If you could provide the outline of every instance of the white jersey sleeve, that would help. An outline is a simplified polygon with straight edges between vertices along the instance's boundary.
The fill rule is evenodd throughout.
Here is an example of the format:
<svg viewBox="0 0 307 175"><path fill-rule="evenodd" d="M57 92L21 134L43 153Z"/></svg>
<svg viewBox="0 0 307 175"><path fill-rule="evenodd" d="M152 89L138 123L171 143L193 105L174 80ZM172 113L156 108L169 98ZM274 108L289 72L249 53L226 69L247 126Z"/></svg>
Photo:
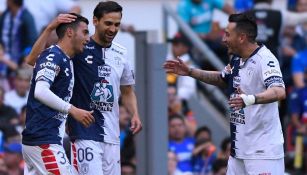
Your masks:
<svg viewBox="0 0 307 175"><path fill-rule="evenodd" d="M124 57L124 69L120 80L120 84L123 85L131 85L135 84L135 80L134 71L132 70L132 66L131 66L127 57L127 50L125 50Z"/></svg>

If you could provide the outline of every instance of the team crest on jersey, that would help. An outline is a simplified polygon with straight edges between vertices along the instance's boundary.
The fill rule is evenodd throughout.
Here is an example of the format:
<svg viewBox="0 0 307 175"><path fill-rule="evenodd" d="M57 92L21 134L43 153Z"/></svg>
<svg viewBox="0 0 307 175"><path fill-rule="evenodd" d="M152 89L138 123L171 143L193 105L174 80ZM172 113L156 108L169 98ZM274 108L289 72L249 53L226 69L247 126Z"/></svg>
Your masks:
<svg viewBox="0 0 307 175"><path fill-rule="evenodd" d="M81 173L84 175L86 175L89 171L89 167L88 163L82 163L81 166Z"/></svg>
<svg viewBox="0 0 307 175"><path fill-rule="evenodd" d="M101 111L112 111L114 100L114 95L113 88L106 79L104 79L99 82L94 83L94 87L91 94L91 101L92 99L91 105L90 103L91 108L97 109Z"/></svg>
<svg viewBox="0 0 307 175"><path fill-rule="evenodd" d="M111 67L108 65L104 65L102 66L98 66L98 77L109 77L111 73Z"/></svg>

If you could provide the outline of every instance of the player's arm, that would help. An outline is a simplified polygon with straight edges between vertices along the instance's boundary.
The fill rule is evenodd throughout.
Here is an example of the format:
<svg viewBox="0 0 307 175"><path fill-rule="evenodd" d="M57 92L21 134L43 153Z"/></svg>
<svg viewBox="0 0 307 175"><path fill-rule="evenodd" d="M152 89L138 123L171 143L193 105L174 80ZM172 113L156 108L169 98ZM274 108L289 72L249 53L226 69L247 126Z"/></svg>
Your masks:
<svg viewBox="0 0 307 175"><path fill-rule="evenodd" d="M34 93L34 97L42 103L51 108L60 112L67 114L71 114L75 119L81 123L86 127L87 127L94 122L94 117L92 116L92 112L86 111L75 107L69 103L63 100L53 93L50 89L50 84L46 81L37 81L36 84Z"/></svg>
<svg viewBox="0 0 307 175"><path fill-rule="evenodd" d="M209 71L192 68L188 67L182 60L178 58L179 59L168 60L165 62L163 66L167 73L173 73L179 75L185 76L189 76L194 78L205 83L221 87L226 87L227 85L221 76L221 72L217 71Z"/></svg>
<svg viewBox="0 0 307 175"><path fill-rule="evenodd" d="M61 14L51 22L41 34L34 44L30 53L25 59L26 63L27 63L30 65L34 66L35 63L40 53L45 49L48 38L52 31L56 29L61 23L69 23L75 20L76 17L74 15L66 14Z"/></svg>
<svg viewBox="0 0 307 175"><path fill-rule="evenodd" d="M135 134L142 130L142 124L140 120L137 105L137 101L135 93L132 86L130 85L122 85L121 87L120 85L121 92L121 96L123 104L124 104L132 115L131 124L131 129L134 135Z"/></svg>
<svg viewBox="0 0 307 175"><path fill-rule="evenodd" d="M34 97L41 102L51 108L60 112L68 114L72 106L71 104L63 100L53 93L50 89L50 84L46 81L40 80L36 82L34 93Z"/></svg>
<svg viewBox="0 0 307 175"><path fill-rule="evenodd" d="M268 88L266 91L256 94L255 95L255 103L258 104L262 104L271 103L273 102L282 100L286 98L286 94L285 89L284 87L270 87L272 88Z"/></svg>
<svg viewBox="0 0 307 175"><path fill-rule="evenodd" d="M232 97L229 101L230 106L236 109L239 109L246 106L257 104L263 104L270 103L285 99L286 97L285 86L282 78L282 74L280 70L279 64L276 58L272 57L268 57L266 58L261 60L259 69L260 75L259 81L263 81L263 86L267 89L262 92L261 92L254 94L245 94L245 92L242 92L240 88L237 89L237 93L241 95L236 97Z"/></svg>
<svg viewBox="0 0 307 175"><path fill-rule="evenodd" d="M230 98L229 102L228 102L231 108L233 108L236 110L252 105L257 104L264 104L271 103L277 101L282 100L286 98L286 94L285 89L286 88L277 86L275 87L271 87L264 91L260 93L254 94L246 94L243 92L238 91L238 93L241 95L234 97Z"/></svg>

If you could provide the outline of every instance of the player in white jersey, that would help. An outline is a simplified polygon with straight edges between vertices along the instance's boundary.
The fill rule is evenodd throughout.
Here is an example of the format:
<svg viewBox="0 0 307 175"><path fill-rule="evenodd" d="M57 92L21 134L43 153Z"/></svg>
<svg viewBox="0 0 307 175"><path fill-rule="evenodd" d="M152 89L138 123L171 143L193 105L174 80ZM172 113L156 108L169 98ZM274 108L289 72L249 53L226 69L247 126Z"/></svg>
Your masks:
<svg viewBox="0 0 307 175"><path fill-rule="evenodd" d="M83 109L94 111L95 122L90 127L86 128L81 125L72 118L68 118L68 130L70 138L72 141L72 162L77 171L81 174L96 175L116 175L120 174L119 116L119 96L121 96L123 104L127 107L132 115L131 124L131 130L134 135L141 130L142 126L138 113L136 98L133 88L134 82L134 74L128 61L126 48L112 41L119 30L122 15L122 7L117 3L113 1L100 2L95 8L94 11L93 23L95 27L95 32L90 41L86 46L83 52L75 56L73 60L75 73L75 78L74 93L71 100L72 104ZM47 44L44 40L51 30L45 30L36 43L32 50L32 56L28 57L28 63L32 62L41 46Z"/></svg>
<svg viewBox="0 0 307 175"><path fill-rule="evenodd" d="M30 91L27 106L26 122L24 131L22 133L22 150L26 165L27 174L40 175L50 174L61 175L59 174L68 175L75 174L66 156L62 145L65 128L65 124L68 113L78 121L87 127L95 120L89 111L83 110L75 107L69 103L71 97L74 84L74 78L73 65L71 59L75 54L82 52L85 44L89 41L88 30L88 19L76 14L70 14L76 17L73 21L58 26L56 31L59 38L59 42L44 51L39 57L34 68Z"/></svg>
<svg viewBox="0 0 307 175"><path fill-rule="evenodd" d="M255 41L257 34L257 26L254 20L248 15L243 13L230 15L229 22L224 34L223 41L228 48L228 52L233 55L230 62L223 71L207 71L191 68L186 65L179 59L166 61L164 67L167 72L186 76L190 76L206 83L212 84L220 87L227 88L229 99L230 111L231 147L231 154L228 163L227 175L264 174L284 174L284 162L283 137L278 110L278 100L285 99L285 89L278 61L272 53L263 45L258 45Z"/></svg>

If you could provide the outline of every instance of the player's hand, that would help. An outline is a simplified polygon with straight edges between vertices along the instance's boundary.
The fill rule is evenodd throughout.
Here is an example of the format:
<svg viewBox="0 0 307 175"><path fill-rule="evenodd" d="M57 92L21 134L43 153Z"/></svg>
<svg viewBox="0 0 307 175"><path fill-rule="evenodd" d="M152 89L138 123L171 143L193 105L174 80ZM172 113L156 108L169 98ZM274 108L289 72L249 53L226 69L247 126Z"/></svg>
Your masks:
<svg viewBox="0 0 307 175"><path fill-rule="evenodd" d="M189 73L189 68L178 56L176 59L168 60L163 64L163 68L165 69L166 73L172 73L180 75L187 76Z"/></svg>
<svg viewBox="0 0 307 175"><path fill-rule="evenodd" d="M135 134L136 134L142 130L142 124L138 115L134 115L131 120L131 125L130 129L134 135Z"/></svg>
<svg viewBox="0 0 307 175"><path fill-rule="evenodd" d="M93 116L92 117L93 111L88 111L74 107L75 106L72 106L69 111L69 115L70 113L72 117L79 122L85 127L89 127L91 124L95 122L95 120Z"/></svg>
<svg viewBox="0 0 307 175"><path fill-rule="evenodd" d="M235 110L237 110L241 109L245 107L245 104L242 98L241 96L240 98L240 94L245 94L241 89L239 86L236 90L236 95L232 97L230 97L228 104L231 105L229 106Z"/></svg>
<svg viewBox="0 0 307 175"><path fill-rule="evenodd" d="M47 27L47 29L51 30L51 31L56 29L60 24L65 23L69 23L75 21L76 17L76 16L69 14L59 14Z"/></svg>

